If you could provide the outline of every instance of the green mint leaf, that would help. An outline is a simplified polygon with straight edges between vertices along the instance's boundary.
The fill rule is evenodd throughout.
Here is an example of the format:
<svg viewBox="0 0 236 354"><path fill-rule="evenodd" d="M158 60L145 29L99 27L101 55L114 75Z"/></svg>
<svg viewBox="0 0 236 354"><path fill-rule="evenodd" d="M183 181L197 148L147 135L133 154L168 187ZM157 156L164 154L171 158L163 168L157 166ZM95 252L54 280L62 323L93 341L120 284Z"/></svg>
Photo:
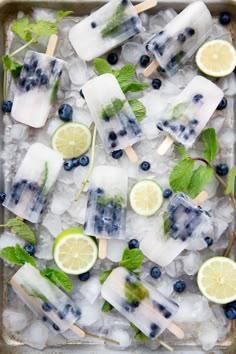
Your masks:
<svg viewBox="0 0 236 354"><path fill-rule="evenodd" d="M110 270L103 270L100 274L100 283L103 284L111 273L112 271L112 269L108 269Z"/></svg>
<svg viewBox="0 0 236 354"><path fill-rule="evenodd" d="M16 256L15 247L11 246L13 247L6 247L0 250L0 257L1 257L11 263L17 265L23 265L24 263L25 262L21 263L23 262Z"/></svg>
<svg viewBox="0 0 236 354"><path fill-rule="evenodd" d="M96 58L93 60L93 64L97 73L100 75L107 73L113 74L111 73L113 73L112 69L110 65L105 59L100 58Z"/></svg>
<svg viewBox="0 0 236 354"><path fill-rule="evenodd" d="M203 189L204 186L209 182L210 182L213 176L214 172L212 168L207 166L200 166L193 172L188 188L188 193L191 198L195 198Z"/></svg>
<svg viewBox="0 0 236 354"><path fill-rule="evenodd" d="M101 205L105 206L110 203L112 202L118 206L120 208L124 208L125 204L125 201L123 197L121 196L99 196L97 199L97 203Z"/></svg>
<svg viewBox="0 0 236 354"><path fill-rule="evenodd" d="M218 147L215 129L213 128L210 128L206 129L202 132L200 137L202 141L203 141L205 145L205 149L204 154L206 159L210 162L211 162L216 158L217 150L218 152Z"/></svg>
<svg viewBox="0 0 236 354"><path fill-rule="evenodd" d="M105 301L103 304L102 309L101 307L101 311L107 313L105 312L110 312L113 308L113 307L109 302Z"/></svg>
<svg viewBox="0 0 236 354"><path fill-rule="evenodd" d="M132 304L139 302L143 300L149 296L149 292L147 288L139 281L133 282L129 282L125 281L124 288L125 286L125 296L129 303Z"/></svg>
<svg viewBox="0 0 236 354"><path fill-rule="evenodd" d="M101 113L101 118L104 119L111 118L117 114L123 107L126 101L116 98L108 105L104 107Z"/></svg>
<svg viewBox="0 0 236 354"><path fill-rule="evenodd" d="M38 292L33 289L30 285L26 284L21 284L21 286L24 290L29 296L38 298L42 300L44 302L48 302L48 300L46 296L41 293Z"/></svg>
<svg viewBox="0 0 236 354"><path fill-rule="evenodd" d="M139 249L133 249L125 248L124 253L123 251L122 259L120 263L120 266L122 266L131 271L141 268L144 257L144 256L141 250Z"/></svg>
<svg viewBox="0 0 236 354"><path fill-rule="evenodd" d="M138 122L141 123L141 122L144 118L146 115L146 107L140 101L136 99L131 99L133 100L129 100L128 102L132 109Z"/></svg>
<svg viewBox="0 0 236 354"><path fill-rule="evenodd" d="M120 84L121 88L124 93L131 92L135 92L142 91L146 89L150 86L149 83L145 83L139 82L134 81L134 82L125 82Z"/></svg>
<svg viewBox="0 0 236 354"><path fill-rule="evenodd" d="M187 152L183 146L176 143L174 143L174 145L179 153L184 159L189 157L188 153Z"/></svg>
<svg viewBox="0 0 236 354"><path fill-rule="evenodd" d="M49 280L57 286L61 288L66 292L71 292L73 289L73 284L69 277L63 272L57 269L51 268L47 268L39 273L43 276Z"/></svg>
<svg viewBox="0 0 236 354"><path fill-rule="evenodd" d="M164 235L168 235L171 227L171 223L169 217L169 215L167 211L166 210L163 214L163 223Z"/></svg>
<svg viewBox="0 0 236 354"><path fill-rule="evenodd" d="M31 256L30 256L28 252L27 252L23 249L17 244L15 247L15 254L18 259L22 262L22 264L28 263L35 267L36 267L36 263L34 258Z"/></svg>
<svg viewBox="0 0 236 354"><path fill-rule="evenodd" d="M42 184L41 189L42 187L42 193L46 196L47 194L46 185L48 177L48 162L46 161L44 165L43 176Z"/></svg>
<svg viewBox="0 0 236 354"><path fill-rule="evenodd" d="M134 333L134 337L137 341L146 342L144 341L149 341L150 339L143 333L132 323L130 323L131 328L134 330L135 334Z"/></svg>
<svg viewBox="0 0 236 354"><path fill-rule="evenodd" d="M101 32L102 38L104 38L112 36L118 32L119 32L120 28L124 22L126 5L120 4L116 9L112 15L110 19L102 30Z"/></svg>
<svg viewBox="0 0 236 354"><path fill-rule="evenodd" d="M12 32L13 32L19 37L25 41L27 42L31 40L32 38L32 36L30 32L29 31L29 21L27 17L25 17L20 19L19 19L13 22L12 26L11 27Z"/></svg>
<svg viewBox="0 0 236 354"><path fill-rule="evenodd" d="M54 34L57 34L58 30L56 23L53 23L49 21L45 21L41 20L31 24L28 27L31 32L38 36L49 37Z"/></svg>
<svg viewBox="0 0 236 354"><path fill-rule="evenodd" d="M21 237L28 242L34 245L37 243L36 237L32 229L25 223L21 220L16 218L12 218L7 221L7 226L10 228L14 229L17 235Z"/></svg>
<svg viewBox="0 0 236 354"><path fill-rule="evenodd" d="M66 11L61 10L57 12L57 17L55 22L57 23L63 19L64 18L72 14L74 11L68 11L70 10Z"/></svg>
<svg viewBox="0 0 236 354"><path fill-rule="evenodd" d="M192 172L194 165L194 161L190 159L184 159L179 162L173 169L169 177L169 182L172 189L175 192L185 191L187 189L190 182L192 176Z"/></svg>
<svg viewBox="0 0 236 354"><path fill-rule="evenodd" d="M225 194L228 195L234 192L234 186L236 175L236 166L233 166L230 170L228 174L227 183L227 187L225 191Z"/></svg>
<svg viewBox="0 0 236 354"><path fill-rule="evenodd" d="M50 96L50 104L53 104L56 98L57 94L60 84L60 79L56 80L52 88Z"/></svg>
<svg viewBox="0 0 236 354"><path fill-rule="evenodd" d="M8 55L3 55L2 58L3 66L5 71L9 70L14 78L17 78L20 74L22 66L22 65L15 61Z"/></svg>
<svg viewBox="0 0 236 354"><path fill-rule="evenodd" d="M171 114L172 119L178 119L182 117L187 106L187 103L182 102L180 103L179 103L173 107Z"/></svg>
<svg viewBox="0 0 236 354"><path fill-rule="evenodd" d="M135 66L132 64L125 64L121 69L114 72L120 85L124 83L128 83L126 82L129 81L134 77L135 73Z"/></svg>

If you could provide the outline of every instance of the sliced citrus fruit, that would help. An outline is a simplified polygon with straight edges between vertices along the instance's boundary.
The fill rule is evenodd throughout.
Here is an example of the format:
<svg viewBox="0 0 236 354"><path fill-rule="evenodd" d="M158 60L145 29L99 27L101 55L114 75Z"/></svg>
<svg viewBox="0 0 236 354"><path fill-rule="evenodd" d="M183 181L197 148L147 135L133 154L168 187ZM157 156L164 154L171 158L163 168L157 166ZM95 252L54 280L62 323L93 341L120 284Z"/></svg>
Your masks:
<svg viewBox="0 0 236 354"><path fill-rule="evenodd" d="M149 179L144 179L134 184L130 192L129 199L131 208L138 214L144 216L151 216L155 214L159 209L162 205L163 201L162 189L156 181Z"/></svg>
<svg viewBox="0 0 236 354"><path fill-rule="evenodd" d="M76 122L67 123L60 126L54 133L52 137L52 146L54 150L62 154L65 159L69 159L81 156L86 152L87 152L91 144L91 133L87 126L83 124Z"/></svg>
<svg viewBox="0 0 236 354"><path fill-rule="evenodd" d="M200 268L198 273L197 280L199 288L203 295L209 300L213 302L221 304L225 304L230 302L236 300L236 263L232 260L228 258L224 257L212 257L203 263Z"/></svg>
<svg viewBox="0 0 236 354"><path fill-rule="evenodd" d="M199 49L196 55L196 61L197 65L202 72L210 76L215 77L222 77L227 75L231 73L235 69L236 63L236 52L234 47L227 41L218 39L218 40L209 41L204 44Z"/></svg>
<svg viewBox="0 0 236 354"><path fill-rule="evenodd" d="M83 234L83 230L79 228L71 228L62 232L55 240L53 246L53 253L54 259L58 267L66 273L69 274L81 274L86 272L91 269L96 261L97 257L97 246L94 240L90 237Z"/></svg>

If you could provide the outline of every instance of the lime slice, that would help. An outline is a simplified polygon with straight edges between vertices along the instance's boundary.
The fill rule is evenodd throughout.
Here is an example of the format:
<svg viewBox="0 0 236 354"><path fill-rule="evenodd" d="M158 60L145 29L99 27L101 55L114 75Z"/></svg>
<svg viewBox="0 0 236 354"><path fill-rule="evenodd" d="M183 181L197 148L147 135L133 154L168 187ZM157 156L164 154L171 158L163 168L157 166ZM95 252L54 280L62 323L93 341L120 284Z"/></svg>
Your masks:
<svg viewBox="0 0 236 354"><path fill-rule="evenodd" d="M155 214L159 209L162 205L163 201L162 189L156 181L149 179L144 179L134 184L130 192L129 198L131 207L133 211L140 215L145 216L151 216Z"/></svg>
<svg viewBox="0 0 236 354"><path fill-rule="evenodd" d="M197 65L202 72L210 76L215 77L222 77L227 75L231 73L234 69L236 65L236 52L234 47L228 42L224 40L214 40L205 43L198 51L196 55L196 61Z"/></svg>
<svg viewBox="0 0 236 354"><path fill-rule="evenodd" d="M202 264L199 270L197 278L198 286L203 295L209 300L215 303L221 304L225 304L236 300L236 263L232 260L228 258L224 257L212 257Z"/></svg>
<svg viewBox="0 0 236 354"><path fill-rule="evenodd" d="M67 123L60 126L54 133L52 137L52 146L54 150L62 154L65 159L69 159L81 156L86 152L87 152L91 144L91 135L90 131L87 126L76 122Z"/></svg>
<svg viewBox="0 0 236 354"><path fill-rule="evenodd" d="M90 237L83 234L83 230L79 228L71 228L62 232L55 240L53 246L53 253L54 259L58 267L66 273L69 274L81 274L86 272L92 268L96 261L97 257L97 246L94 240Z"/></svg>

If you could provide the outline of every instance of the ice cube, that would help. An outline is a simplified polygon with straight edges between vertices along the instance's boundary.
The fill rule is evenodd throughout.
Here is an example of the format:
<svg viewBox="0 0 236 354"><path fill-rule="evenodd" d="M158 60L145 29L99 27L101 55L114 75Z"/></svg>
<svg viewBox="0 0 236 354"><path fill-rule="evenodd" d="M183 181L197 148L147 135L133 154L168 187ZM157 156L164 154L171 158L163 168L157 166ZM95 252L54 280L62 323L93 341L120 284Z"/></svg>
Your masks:
<svg viewBox="0 0 236 354"><path fill-rule="evenodd" d="M24 343L34 348L40 349L40 350L46 347L47 339L48 341L49 332L48 328L39 320L37 320L32 323L29 327L25 329L23 335L23 339Z"/></svg>
<svg viewBox="0 0 236 354"><path fill-rule="evenodd" d="M223 197L219 199L218 198L217 204L215 208L217 217L222 218L220 219L224 220L229 223L233 220L234 210L233 205L232 207L231 200L227 197Z"/></svg>
<svg viewBox="0 0 236 354"><path fill-rule="evenodd" d="M74 110L73 116L73 120L81 123L84 124L88 127L90 127L93 122L92 116L91 116L90 112L86 109L79 107L78 109L77 106ZM76 103L78 101L77 99Z"/></svg>
<svg viewBox="0 0 236 354"><path fill-rule="evenodd" d="M22 312L18 310L11 308L6 308L3 312L2 314L3 324L7 331L11 332L15 332L23 330L27 325L29 320L29 319L27 316L26 312Z"/></svg>
<svg viewBox="0 0 236 354"><path fill-rule="evenodd" d="M89 166L89 165L85 167L80 166L80 167L74 169L73 176L73 180L76 185L79 191L84 178L88 172ZM84 187L84 192L86 192L89 188L89 180Z"/></svg>
<svg viewBox="0 0 236 354"><path fill-rule="evenodd" d="M41 229L38 239L35 256L40 259L49 260L53 259L52 248L54 240L53 236L50 235L47 230L43 229Z"/></svg>
<svg viewBox="0 0 236 354"><path fill-rule="evenodd" d="M18 140L26 140L28 137L28 130L29 130L27 126L22 124L14 124L11 130L11 137L12 139L17 141Z"/></svg>
<svg viewBox="0 0 236 354"><path fill-rule="evenodd" d="M197 294L185 293L186 294L181 294L181 296L176 296L175 299L179 306L179 310L175 316L175 321L178 322L190 322L190 323L206 321L212 316L212 313L207 300L206 298L202 296Z"/></svg>
<svg viewBox="0 0 236 354"><path fill-rule="evenodd" d="M56 237L61 233L62 229L61 220L60 221L60 216L49 212L44 218L42 224L54 237Z"/></svg>
<svg viewBox="0 0 236 354"><path fill-rule="evenodd" d="M182 256L182 257L184 268L185 273L189 275L193 275L197 273L199 268L202 263L202 258L199 252L186 252L188 253L184 256Z"/></svg>
<svg viewBox="0 0 236 354"><path fill-rule="evenodd" d="M72 83L75 85L81 85L85 83L89 78L89 77L87 69L87 63L78 57L76 57L69 61L68 66L69 75Z"/></svg>
<svg viewBox="0 0 236 354"><path fill-rule="evenodd" d="M130 42L126 42L122 47L122 49L121 54L123 59L126 63L130 63L136 65L142 55L145 54L145 48L138 43Z"/></svg>
<svg viewBox="0 0 236 354"><path fill-rule="evenodd" d="M68 192L68 185L66 191L62 192L55 192L53 195L53 196L50 208L52 213L57 215L61 215L67 210L68 210L74 198L74 192L72 196Z"/></svg>
<svg viewBox="0 0 236 354"><path fill-rule="evenodd" d="M87 194L86 196L83 192L80 196L79 200L75 202L73 202L68 210L68 212L75 221L82 225L85 223L85 219L87 200Z"/></svg>
<svg viewBox="0 0 236 354"><path fill-rule="evenodd" d="M208 126L214 128L216 132L216 134L218 134L223 126L225 118L221 116L217 116L210 119Z"/></svg>
<svg viewBox="0 0 236 354"><path fill-rule="evenodd" d="M152 285L156 287L158 291L159 291L163 294L168 297L172 294L173 290L173 281L167 274L163 274L159 279L152 281Z"/></svg>
<svg viewBox="0 0 236 354"><path fill-rule="evenodd" d="M121 328L113 326L110 330L109 333L109 337L114 340L119 342L120 343L119 347L120 349L124 349L130 346L132 340L130 331L127 330L127 328ZM117 345L115 347L117 350Z"/></svg>
<svg viewBox="0 0 236 354"><path fill-rule="evenodd" d="M85 282L80 282L79 292L80 290L80 292L90 304L94 304L94 303L97 299L100 293L101 285L99 280L99 276L93 275Z"/></svg>
<svg viewBox="0 0 236 354"><path fill-rule="evenodd" d="M202 250L203 249L207 247L207 245L204 239L205 238L201 236L203 235L198 235L197 237L193 238L193 240L187 245L186 249L192 251Z"/></svg>
<svg viewBox="0 0 236 354"><path fill-rule="evenodd" d="M61 125L62 125L62 121L58 119L50 119L48 125L47 129L47 133L51 136L52 136L57 128Z"/></svg>
<svg viewBox="0 0 236 354"><path fill-rule="evenodd" d="M94 324L96 322L102 319L102 315L101 309L103 301L96 301L96 302L92 304L86 300L83 300L78 303L78 304L82 310L82 315L80 321L80 325L83 326L90 326Z"/></svg>
<svg viewBox="0 0 236 354"><path fill-rule="evenodd" d="M143 26L147 29L149 27L150 17L147 13L144 12L139 15L141 16L139 16Z"/></svg>
<svg viewBox="0 0 236 354"><path fill-rule="evenodd" d="M198 337L199 341L203 348L203 349L207 351L213 348L215 345L218 339L218 333L217 329L212 323L208 321L201 324L198 330Z"/></svg>
<svg viewBox="0 0 236 354"><path fill-rule="evenodd" d="M0 236L0 250L6 247L12 246L16 246L16 244L18 244L22 247L24 246L26 242L20 237L8 231L4 231Z"/></svg>
<svg viewBox="0 0 236 354"><path fill-rule="evenodd" d="M110 239L109 241L108 239L107 252L107 258L114 262L118 262L121 260L123 252L125 247L127 247L127 242L126 242L123 240Z"/></svg>
<svg viewBox="0 0 236 354"><path fill-rule="evenodd" d="M178 258L177 258L173 261L167 266L166 265L165 269L168 275L170 275L172 277L178 277L184 273L182 258L182 257Z"/></svg>
<svg viewBox="0 0 236 354"><path fill-rule="evenodd" d="M220 146L225 147L231 147L233 146L235 141L236 141L236 136L232 128L226 128L222 130L220 135L218 139Z"/></svg>

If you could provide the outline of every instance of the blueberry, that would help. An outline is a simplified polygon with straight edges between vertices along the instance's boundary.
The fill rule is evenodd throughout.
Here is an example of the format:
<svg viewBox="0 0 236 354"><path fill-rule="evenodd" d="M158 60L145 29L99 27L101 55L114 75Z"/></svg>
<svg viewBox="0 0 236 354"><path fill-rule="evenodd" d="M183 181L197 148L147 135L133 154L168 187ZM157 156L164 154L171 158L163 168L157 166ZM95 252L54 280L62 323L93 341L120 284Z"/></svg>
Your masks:
<svg viewBox="0 0 236 354"><path fill-rule="evenodd" d="M225 315L229 320L233 320L236 319L236 309L232 307L226 307L224 311Z"/></svg>
<svg viewBox="0 0 236 354"><path fill-rule="evenodd" d="M165 189L163 192L163 197L166 198L166 199L171 197L173 192L172 191L172 190L168 188L169 189Z"/></svg>
<svg viewBox="0 0 236 354"><path fill-rule="evenodd" d="M80 164L80 162L79 158L74 158L72 159L73 167L78 167Z"/></svg>
<svg viewBox="0 0 236 354"><path fill-rule="evenodd" d="M24 87L26 80L27 79L23 77L21 78L20 78L18 82L19 86Z"/></svg>
<svg viewBox="0 0 236 354"><path fill-rule="evenodd" d="M104 194L104 190L100 188L97 188L96 191L96 193L102 195L100 194Z"/></svg>
<svg viewBox="0 0 236 354"><path fill-rule="evenodd" d="M53 329L57 331L61 330L60 329L54 322L53 324Z"/></svg>
<svg viewBox="0 0 236 354"><path fill-rule="evenodd" d="M112 65L113 65L117 64L118 60L118 55L115 53L110 53L109 55L108 53L107 59L108 63Z"/></svg>
<svg viewBox="0 0 236 354"><path fill-rule="evenodd" d="M192 99L194 103L197 103L202 100L203 96L204 95L199 94L195 94L197 95L194 95L193 99Z"/></svg>
<svg viewBox="0 0 236 354"><path fill-rule="evenodd" d="M124 5L127 5L128 1L129 0L123 0L120 2Z"/></svg>
<svg viewBox="0 0 236 354"><path fill-rule="evenodd" d="M43 322L46 322L48 318L46 317L48 316L43 316L42 319Z"/></svg>
<svg viewBox="0 0 236 354"><path fill-rule="evenodd" d="M3 203L6 197L6 193L2 192L0 192L0 203Z"/></svg>
<svg viewBox="0 0 236 354"><path fill-rule="evenodd" d="M96 28L97 26L98 25L94 22L91 22L91 26L92 28Z"/></svg>
<svg viewBox="0 0 236 354"><path fill-rule="evenodd" d="M199 121L196 119L194 119L189 122L193 125L198 125Z"/></svg>
<svg viewBox="0 0 236 354"><path fill-rule="evenodd" d="M109 139L113 141L117 139L117 137L116 133L112 131L112 132L109 133Z"/></svg>
<svg viewBox="0 0 236 354"><path fill-rule="evenodd" d="M99 217L96 215L95 218L94 222L95 221L94 227L96 232L101 233L103 229L104 225L104 221Z"/></svg>
<svg viewBox="0 0 236 354"><path fill-rule="evenodd" d="M229 167L225 164L219 164L215 166L215 170L218 175L223 176L227 175L229 171Z"/></svg>
<svg viewBox="0 0 236 354"><path fill-rule="evenodd" d="M10 113L12 109L12 105L13 105L12 101L8 100L6 101L4 101L1 106L2 111L5 113Z"/></svg>
<svg viewBox="0 0 236 354"><path fill-rule="evenodd" d="M59 108L58 112L59 116L59 117L62 121L67 122L72 120L73 110L73 108L68 104L62 104Z"/></svg>
<svg viewBox="0 0 236 354"><path fill-rule="evenodd" d="M210 237L205 237L204 239L207 245L207 247L210 247L213 243L213 239Z"/></svg>
<svg viewBox="0 0 236 354"><path fill-rule="evenodd" d="M149 162L145 161L143 161L140 165L141 170L146 171L148 171L149 170L151 166Z"/></svg>
<svg viewBox="0 0 236 354"><path fill-rule="evenodd" d="M139 248L139 241L136 239L131 239L128 243L129 250L130 249Z"/></svg>
<svg viewBox="0 0 236 354"><path fill-rule="evenodd" d="M84 167L88 165L89 163L89 157L85 155L80 157L79 158L79 164Z"/></svg>
<svg viewBox="0 0 236 354"><path fill-rule="evenodd" d="M112 156L114 159L118 159L122 157L123 156L123 152L120 148L119 150L116 150L112 152Z"/></svg>
<svg viewBox="0 0 236 354"><path fill-rule="evenodd" d="M167 319L171 317L172 313L171 315L171 312L166 309L165 309L163 313L165 318Z"/></svg>
<svg viewBox="0 0 236 354"><path fill-rule="evenodd" d="M180 33L177 37L178 42L182 44L183 43L186 41L186 35L185 37L184 33Z"/></svg>
<svg viewBox="0 0 236 354"><path fill-rule="evenodd" d="M193 28L189 27L185 29L187 30L186 31L187 35L191 37L192 36L195 34L195 30Z"/></svg>
<svg viewBox="0 0 236 354"><path fill-rule="evenodd" d="M42 308L45 312L49 312L52 311L53 307L52 308L51 304L45 302L44 304L43 302Z"/></svg>
<svg viewBox="0 0 236 354"><path fill-rule="evenodd" d="M155 338L157 334L156 331L151 331L149 335L150 338Z"/></svg>
<svg viewBox="0 0 236 354"><path fill-rule="evenodd" d="M40 80L40 84L43 85L47 85L49 80L48 79L47 75L43 74L42 76L41 74Z"/></svg>
<svg viewBox="0 0 236 354"><path fill-rule="evenodd" d="M184 210L186 214L189 214L192 210L192 208L188 207L187 206Z"/></svg>
<svg viewBox="0 0 236 354"><path fill-rule="evenodd" d="M141 67L145 68L149 65L150 61L150 57L147 55L142 55L140 58L140 63Z"/></svg>
<svg viewBox="0 0 236 354"><path fill-rule="evenodd" d="M83 90L81 88L79 92L80 94L80 95L84 100L85 98L83 92Z"/></svg>
<svg viewBox="0 0 236 354"><path fill-rule="evenodd" d="M161 271L159 267L155 266L151 268L150 273L151 277L155 279L158 279L161 275Z"/></svg>
<svg viewBox="0 0 236 354"><path fill-rule="evenodd" d="M134 307L132 306L133 305L127 302L124 302L123 305L124 310L130 313L134 312Z"/></svg>
<svg viewBox="0 0 236 354"><path fill-rule="evenodd" d="M186 129L184 125L180 124L179 126L179 130L182 132Z"/></svg>
<svg viewBox="0 0 236 354"><path fill-rule="evenodd" d="M78 321L80 319L81 315L81 310L79 309L78 308L75 312L74 309L72 309L72 312L77 319Z"/></svg>
<svg viewBox="0 0 236 354"><path fill-rule="evenodd" d="M25 251L31 255L32 257L34 255L36 250L35 251L35 246L31 244L26 244L24 247Z"/></svg>
<svg viewBox="0 0 236 354"><path fill-rule="evenodd" d="M227 12L223 12L220 14L219 21L221 25L228 25L231 21L231 15L230 13L226 11Z"/></svg>
<svg viewBox="0 0 236 354"><path fill-rule="evenodd" d="M172 225L171 228L174 232L177 232L178 231L178 227L176 225Z"/></svg>
<svg viewBox="0 0 236 354"><path fill-rule="evenodd" d="M78 275L79 280L82 281L87 281L90 277L90 273L88 270L88 272L81 274Z"/></svg>
<svg viewBox="0 0 236 354"><path fill-rule="evenodd" d="M64 161L64 168L66 171L70 171L75 167L73 161L74 160L68 160Z"/></svg>
<svg viewBox="0 0 236 354"><path fill-rule="evenodd" d="M218 110L222 110L226 108L227 106L227 100L224 96L221 101L217 107L216 109Z"/></svg>
<svg viewBox="0 0 236 354"><path fill-rule="evenodd" d="M121 136L123 136L127 135L127 133L126 129L121 129L123 130L120 130L118 134Z"/></svg>
<svg viewBox="0 0 236 354"><path fill-rule="evenodd" d="M24 69L27 73L30 69L30 65L25 63L23 66Z"/></svg>
<svg viewBox="0 0 236 354"><path fill-rule="evenodd" d="M37 68L39 69L36 69L35 74L36 72L36 75L40 77L42 73L42 69L41 68Z"/></svg>
<svg viewBox="0 0 236 354"><path fill-rule="evenodd" d="M174 290L179 293L181 293L186 289L186 285L184 281L182 280L178 280L178 281L174 283Z"/></svg>
<svg viewBox="0 0 236 354"><path fill-rule="evenodd" d="M152 81L152 85L153 89L160 89L161 85L162 85L162 81L161 80L156 78L157 79L153 79Z"/></svg>

